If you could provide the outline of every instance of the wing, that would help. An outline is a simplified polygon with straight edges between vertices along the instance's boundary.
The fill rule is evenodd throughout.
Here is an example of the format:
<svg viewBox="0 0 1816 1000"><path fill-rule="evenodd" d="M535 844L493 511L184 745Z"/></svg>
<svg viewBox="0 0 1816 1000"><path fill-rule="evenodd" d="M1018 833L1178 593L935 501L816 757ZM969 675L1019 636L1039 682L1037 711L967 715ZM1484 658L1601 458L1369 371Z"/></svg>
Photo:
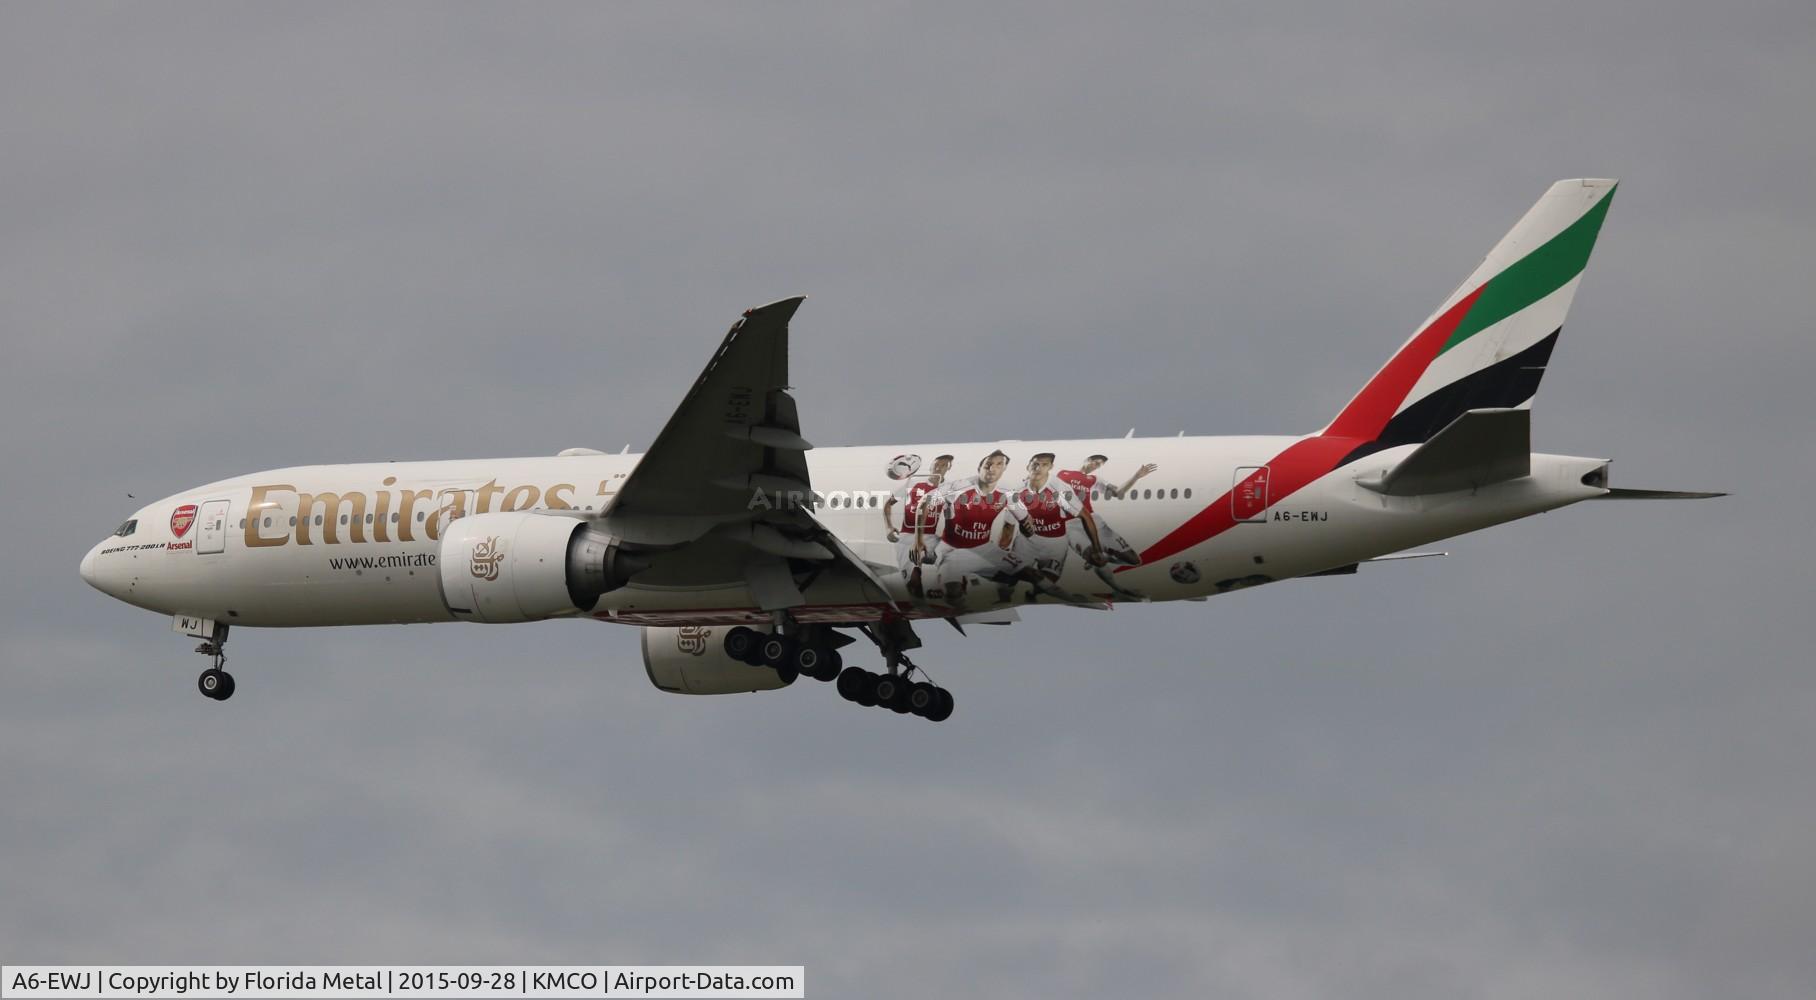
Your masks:
<svg viewBox="0 0 1816 1000"><path fill-rule="evenodd" d="M648 558L649 568L635 576L636 585L694 586L743 580L765 611L801 604L799 577L832 571L851 574L876 591L873 599L888 602L890 597L876 573L812 516L812 486L805 454L813 446L801 436L795 401L788 391L788 323L804 297L794 297L751 309L732 326L707 365L600 519L602 528Z"/></svg>

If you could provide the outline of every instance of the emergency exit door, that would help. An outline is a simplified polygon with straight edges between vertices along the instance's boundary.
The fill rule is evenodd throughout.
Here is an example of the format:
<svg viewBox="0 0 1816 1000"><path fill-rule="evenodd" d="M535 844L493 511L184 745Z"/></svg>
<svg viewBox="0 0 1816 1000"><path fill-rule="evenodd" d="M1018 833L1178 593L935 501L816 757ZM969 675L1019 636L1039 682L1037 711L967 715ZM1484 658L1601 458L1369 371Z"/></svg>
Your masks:
<svg viewBox="0 0 1816 1000"><path fill-rule="evenodd" d="M1234 473L1231 493L1232 515L1236 522L1261 522L1266 520L1266 510L1269 505L1269 468L1265 466L1253 467L1238 467Z"/></svg>
<svg viewBox="0 0 1816 1000"><path fill-rule="evenodd" d="M430 538L438 538L451 522L474 512L474 503L475 491L468 489L442 489L437 496L437 507L433 515L434 521L429 532Z"/></svg>
<svg viewBox="0 0 1816 1000"><path fill-rule="evenodd" d="M197 520L197 534L195 550L198 554L217 554L223 552L225 547L226 528L229 500L214 500L202 503Z"/></svg>

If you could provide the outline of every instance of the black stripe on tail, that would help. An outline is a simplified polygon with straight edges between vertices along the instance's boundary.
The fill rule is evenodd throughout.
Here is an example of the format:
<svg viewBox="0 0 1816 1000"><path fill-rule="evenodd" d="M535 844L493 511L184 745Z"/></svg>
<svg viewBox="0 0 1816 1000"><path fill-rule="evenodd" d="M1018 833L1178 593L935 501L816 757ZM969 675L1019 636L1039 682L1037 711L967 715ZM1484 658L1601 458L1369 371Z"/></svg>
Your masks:
<svg viewBox="0 0 1816 1000"><path fill-rule="evenodd" d="M1387 448L1426 442L1468 410L1490 408L1512 408L1532 399L1535 395L1561 331L1561 327L1527 349L1468 375L1440 388L1392 417L1377 439L1359 447L1343 459L1344 465Z"/></svg>

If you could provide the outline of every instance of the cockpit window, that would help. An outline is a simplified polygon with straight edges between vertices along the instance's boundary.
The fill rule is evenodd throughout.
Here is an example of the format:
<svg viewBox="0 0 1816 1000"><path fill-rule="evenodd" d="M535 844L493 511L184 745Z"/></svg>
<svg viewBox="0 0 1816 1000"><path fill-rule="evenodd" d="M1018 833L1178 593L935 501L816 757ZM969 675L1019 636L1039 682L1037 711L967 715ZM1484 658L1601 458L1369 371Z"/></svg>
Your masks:
<svg viewBox="0 0 1816 1000"><path fill-rule="evenodd" d="M114 534L117 537L124 537L132 535L136 531L137 523L137 519L130 519L125 522L118 528Z"/></svg>

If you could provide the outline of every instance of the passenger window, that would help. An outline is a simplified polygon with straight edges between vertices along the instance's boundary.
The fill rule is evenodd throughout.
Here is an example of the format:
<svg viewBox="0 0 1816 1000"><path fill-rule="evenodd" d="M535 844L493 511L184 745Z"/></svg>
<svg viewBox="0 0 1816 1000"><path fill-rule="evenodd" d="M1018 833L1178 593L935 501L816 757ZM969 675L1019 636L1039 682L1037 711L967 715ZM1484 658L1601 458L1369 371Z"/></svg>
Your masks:
<svg viewBox="0 0 1816 1000"><path fill-rule="evenodd" d="M1192 491L1189 487L1184 490L1184 499L1191 499L1192 495Z"/></svg>
<svg viewBox="0 0 1816 1000"><path fill-rule="evenodd" d="M1179 499L1179 491L1176 487L1170 491L1170 499Z"/></svg>

